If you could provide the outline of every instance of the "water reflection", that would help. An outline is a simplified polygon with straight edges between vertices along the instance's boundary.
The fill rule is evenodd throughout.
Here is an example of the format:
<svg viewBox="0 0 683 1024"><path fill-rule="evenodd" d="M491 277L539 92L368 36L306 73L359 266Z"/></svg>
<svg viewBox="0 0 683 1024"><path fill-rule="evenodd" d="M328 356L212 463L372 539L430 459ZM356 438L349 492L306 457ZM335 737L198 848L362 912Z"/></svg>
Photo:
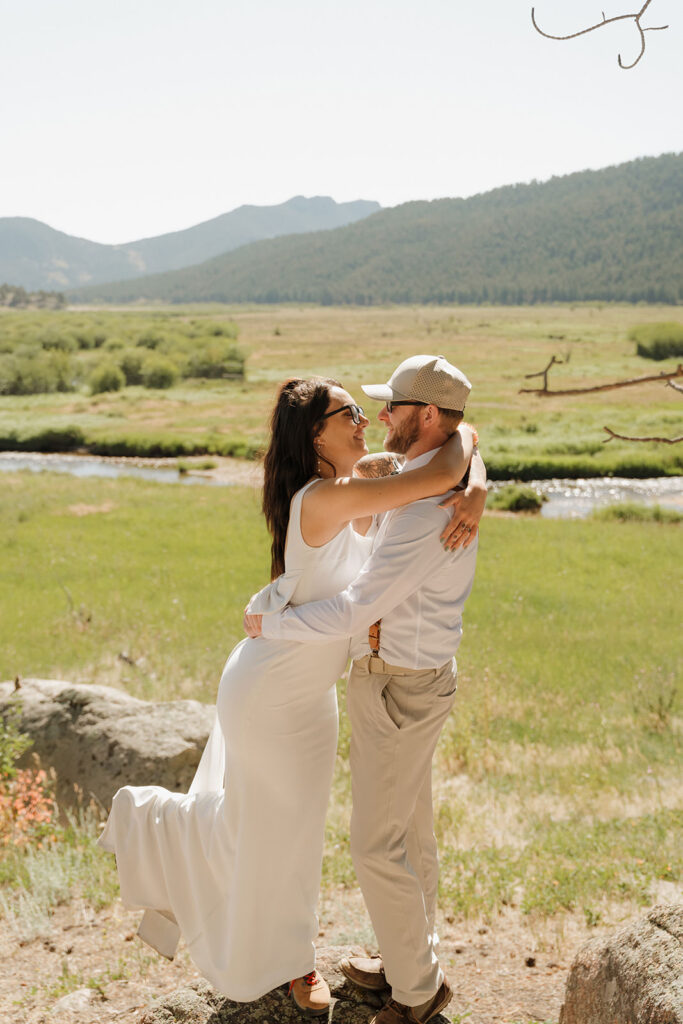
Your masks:
<svg viewBox="0 0 683 1024"><path fill-rule="evenodd" d="M683 477L674 477L639 479L611 477L605 478L556 479L529 482L529 486L546 496L548 500L542 505L541 515L545 518L586 518L595 509L622 502L636 502L683 511ZM491 491L506 486L506 482L496 482L490 485Z"/></svg>
<svg viewBox="0 0 683 1024"><path fill-rule="evenodd" d="M141 465L120 460L96 457L63 454L17 453L0 453L0 471L29 470L33 472L47 471L68 474L83 478L92 477L121 478L129 477L165 483L200 484L220 486L232 485L230 481L213 479L207 475L180 473L176 465L168 466L168 460L160 461L158 465Z"/></svg>

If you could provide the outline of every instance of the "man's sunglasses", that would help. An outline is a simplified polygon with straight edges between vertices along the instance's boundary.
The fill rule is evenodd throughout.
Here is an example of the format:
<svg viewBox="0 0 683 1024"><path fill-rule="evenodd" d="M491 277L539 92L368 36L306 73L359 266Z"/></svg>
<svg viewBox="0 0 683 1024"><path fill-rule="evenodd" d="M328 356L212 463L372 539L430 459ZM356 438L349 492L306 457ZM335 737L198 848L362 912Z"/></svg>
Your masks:
<svg viewBox="0 0 683 1024"><path fill-rule="evenodd" d="M320 419L326 419L347 409L349 410L354 424L359 425L364 414L363 408L355 404L347 404L323 415Z"/></svg>
<svg viewBox="0 0 683 1024"><path fill-rule="evenodd" d="M393 409L399 406L424 406L425 402L403 400L401 401L387 401L385 404L387 413L392 414Z"/></svg>

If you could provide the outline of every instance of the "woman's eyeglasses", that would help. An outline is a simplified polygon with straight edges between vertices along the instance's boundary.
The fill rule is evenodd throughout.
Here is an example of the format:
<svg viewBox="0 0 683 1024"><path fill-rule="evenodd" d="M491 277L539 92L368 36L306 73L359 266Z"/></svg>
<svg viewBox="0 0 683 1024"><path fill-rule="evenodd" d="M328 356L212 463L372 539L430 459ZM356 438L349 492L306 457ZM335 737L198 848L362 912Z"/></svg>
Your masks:
<svg viewBox="0 0 683 1024"><path fill-rule="evenodd" d="M422 402L416 401L401 400L403 401L387 401L385 404L387 413L391 414L394 408L401 406L420 406L426 404Z"/></svg>
<svg viewBox="0 0 683 1024"><path fill-rule="evenodd" d="M364 414L363 408L355 404L347 404L323 415L320 419L326 419L343 411L348 409L354 424L359 425Z"/></svg>

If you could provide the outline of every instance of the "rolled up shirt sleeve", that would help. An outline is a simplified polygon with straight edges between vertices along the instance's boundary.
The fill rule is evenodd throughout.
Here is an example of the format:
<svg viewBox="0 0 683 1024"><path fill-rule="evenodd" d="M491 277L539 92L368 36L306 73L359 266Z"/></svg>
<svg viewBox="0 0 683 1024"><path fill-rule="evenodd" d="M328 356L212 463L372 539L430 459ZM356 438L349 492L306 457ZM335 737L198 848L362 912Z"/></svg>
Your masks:
<svg viewBox="0 0 683 1024"><path fill-rule="evenodd" d="M280 614L263 617L262 636L270 638L281 638L308 644L325 644L335 638L357 634L391 611L422 585L436 569L443 565L444 552L439 539L441 530L449 518L448 512L429 502L417 502L395 512L387 526L385 535L360 572L344 591L335 597L288 608Z"/></svg>

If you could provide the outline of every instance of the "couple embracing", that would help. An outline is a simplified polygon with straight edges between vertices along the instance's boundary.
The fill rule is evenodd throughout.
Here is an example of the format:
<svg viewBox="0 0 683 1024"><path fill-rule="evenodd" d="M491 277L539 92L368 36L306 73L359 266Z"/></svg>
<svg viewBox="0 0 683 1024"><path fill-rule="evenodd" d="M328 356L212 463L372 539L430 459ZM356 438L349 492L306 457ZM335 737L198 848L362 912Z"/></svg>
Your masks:
<svg viewBox="0 0 683 1024"><path fill-rule="evenodd" d="M265 458L264 512L272 538L272 582L251 599L244 617L247 636L230 654L219 685L216 721L188 794L172 793L157 786L125 787L117 792L100 845L116 854L123 902L145 909L139 935L169 958L182 934L194 962L216 989L234 1000L250 1001L285 983L301 1012L317 1016L328 1011L330 991L315 967L316 916L326 810L335 762L338 720L335 683L345 668L351 644L352 666L348 685L352 788L351 853L382 957L342 961L342 971L360 987L392 990L392 997L374 1019L377 1024L425 1023L447 1005L452 993L439 964L435 923L438 863L432 816L431 763L438 736L456 697L455 654L461 636L463 606L474 579L477 525L485 502L485 473L473 431L461 421L470 386L465 376L441 356L416 356L402 362L386 384L362 387L368 396L384 403L378 417L388 430L383 447L392 455L367 456L364 411L338 382L329 379L289 380L281 387L272 416L270 445Z"/></svg>

